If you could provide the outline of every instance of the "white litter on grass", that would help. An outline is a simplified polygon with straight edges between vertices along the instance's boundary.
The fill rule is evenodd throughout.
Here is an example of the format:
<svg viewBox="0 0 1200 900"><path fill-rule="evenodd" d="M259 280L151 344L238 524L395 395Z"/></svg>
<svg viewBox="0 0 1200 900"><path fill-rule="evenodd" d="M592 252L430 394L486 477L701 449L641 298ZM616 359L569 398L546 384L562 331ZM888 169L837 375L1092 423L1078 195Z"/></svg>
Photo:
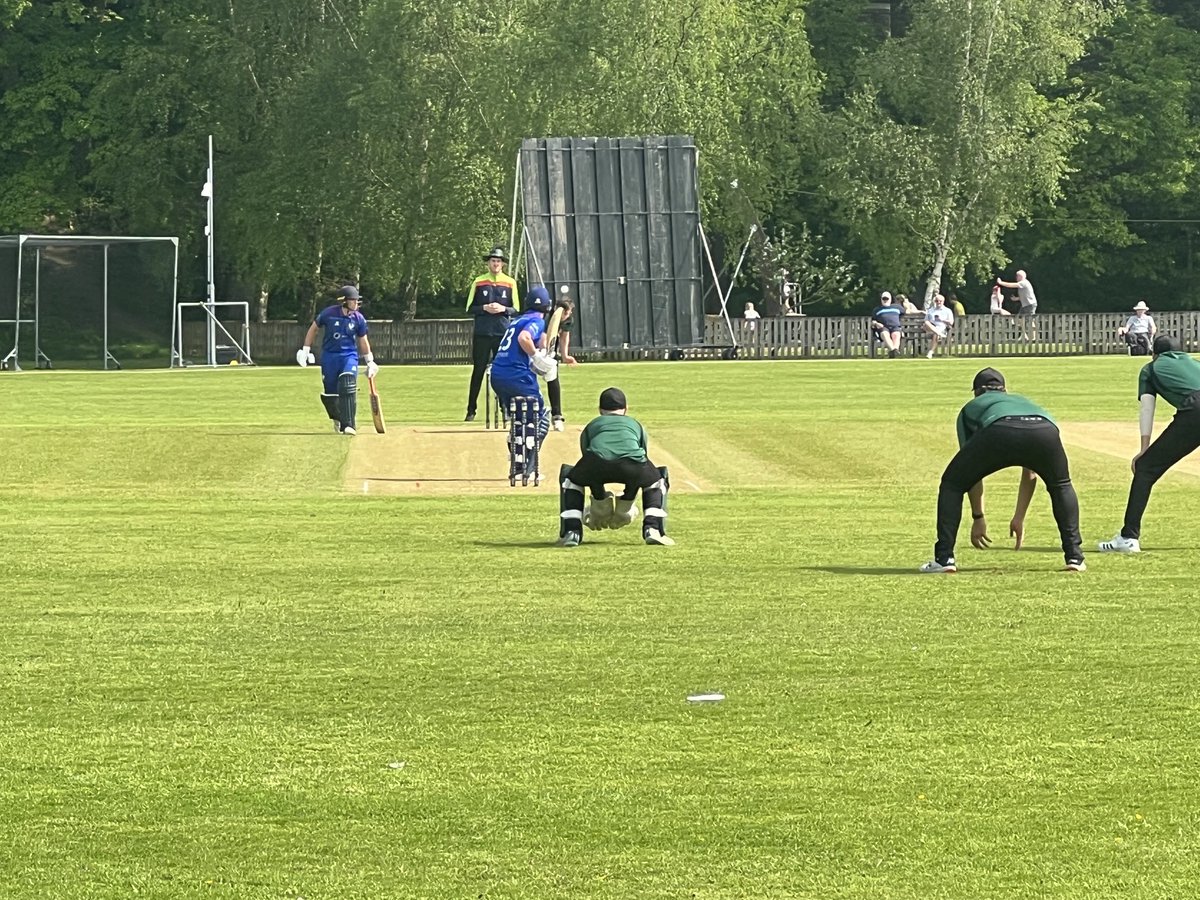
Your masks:
<svg viewBox="0 0 1200 900"><path fill-rule="evenodd" d="M406 764L404 761L392 761L387 764L387 768L398 770L404 768Z"/></svg>
<svg viewBox="0 0 1200 900"><path fill-rule="evenodd" d="M687 697L687 701L696 703L709 702L718 702L725 699L725 695L721 693L708 693L702 694L691 695Z"/></svg>

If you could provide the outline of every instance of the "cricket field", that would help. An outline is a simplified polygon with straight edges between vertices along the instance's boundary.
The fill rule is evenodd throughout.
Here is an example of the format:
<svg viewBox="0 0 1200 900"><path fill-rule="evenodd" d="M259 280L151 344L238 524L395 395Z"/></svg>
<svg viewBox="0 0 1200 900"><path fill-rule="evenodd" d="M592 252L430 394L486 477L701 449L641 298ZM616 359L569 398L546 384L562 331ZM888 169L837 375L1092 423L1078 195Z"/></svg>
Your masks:
<svg viewBox="0 0 1200 900"><path fill-rule="evenodd" d="M1001 359L1010 390L1036 400L1059 419L1080 499L1088 572L1065 574L1046 491L1038 489L1020 552L1007 537L1018 472L993 475L985 493L993 549L971 549L963 522L955 576L918 575L932 551L937 480L955 448L954 420L984 359L595 364L562 371L569 431L548 437L541 487L508 488L503 436L462 422L468 367L384 368L378 379L389 432L374 434L363 392L357 438L334 435L318 402L319 374L295 368L0 374L0 896L19 898L995 898L1185 898L1200 884L1200 459L1186 461L1157 485L1144 524L1141 555L1101 556L1094 545L1117 532L1137 448L1137 358ZM577 456L577 435L607 385L621 386L650 435L652 459L671 468L670 548L643 546L636 528L588 534L581 548L557 549L557 464Z"/></svg>

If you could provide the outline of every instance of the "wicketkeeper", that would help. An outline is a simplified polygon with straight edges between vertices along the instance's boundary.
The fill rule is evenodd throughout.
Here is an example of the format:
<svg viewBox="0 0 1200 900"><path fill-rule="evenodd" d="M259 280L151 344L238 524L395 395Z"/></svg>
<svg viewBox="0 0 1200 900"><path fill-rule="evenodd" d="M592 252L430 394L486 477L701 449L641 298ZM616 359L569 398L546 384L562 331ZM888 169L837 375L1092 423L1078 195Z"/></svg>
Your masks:
<svg viewBox="0 0 1200 900"><path fill-rule="evenodd" d="M619 528L632 523L638 512L635 502L639 488L642 492L644 511L642 523L643 540L650 545L671 545L675 542L665 534L667 480L664 472L648 459L648 439L644 427L627 413L627 399L620 389L611 386L601 393L599 401L600 415L586 425L580 437L582 456L573 467L563 467L560 504L561 528L559 546L574 547L582 543L584 523L593 529ZM614 498L605 486L611 483L624 485L620 498ZM590 489L592 499L585 516L584 488Z"/></svg>
<svg viewBox="0 0 1200 900"><path fill-rule="evenodd" d="M1112 540L1098 544L1102 552L1140 552L1141 523L1153 486L1173 465L1200 447L1200 363L1181 350L1178 339L1168 335L1160 335L1153 340L1153 359L1140 370L1138 391L1140 406L1140 450L1132 459L1133 480L1130 486L1122 529ZM1178 411L1158 439L1151 442L1156 402L1159 395Z"/></svg>
<svg viewBox="0 0 1200 900"><path fill-rule="evenodd" d="M976 374L972 386L975 397L962 408L957 419L957 433L960 449L947 466L940 481L937 505L937 539L932 560L919 567L922 573L956 573L955 544L961 519L963 494L969 497L973 520L971 535L973 545L982 549L990 544L983 504L983 478L1002 469L1019 465L1023 469L1018 492L1017 507L1010 528L1019 548L1024 529L1024 517L1036 486L1036 476L1045 481L1060 534L1066 570L1080 573L1086 568L1081 547L1078 500L1070 478L1068 462L1057 427L1048 412L1022 396L1007 393L1004 378L998 370L987 367Z"/></svg>
<svg viewBox="0 0 1200 900"><path fill-rule="evenodd" d="M344 285L339 291L340 303L329 306L318 313L306 334L302 347L296 354L297 363L303 368L316 360L310 350L319 328L324 330L321 362L323 389L321 400L336 433L356 435L356 412L357 378L360 352L366 362L369 377L374 377L379 372L369 345L367 322L359 310L361 299L355 285Z"/></svg>

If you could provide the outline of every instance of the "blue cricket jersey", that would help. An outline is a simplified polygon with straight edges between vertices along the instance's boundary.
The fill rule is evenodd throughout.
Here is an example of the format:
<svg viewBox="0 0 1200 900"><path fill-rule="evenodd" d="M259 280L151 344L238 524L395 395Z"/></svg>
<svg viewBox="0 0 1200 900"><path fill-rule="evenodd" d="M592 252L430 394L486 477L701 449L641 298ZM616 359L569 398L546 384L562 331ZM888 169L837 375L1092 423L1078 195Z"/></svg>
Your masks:
<svg viewBox="0 0 1200 900"><path fill-rule="evenodd" d="M326 308L319 313L314 320L317 325L323 328L322 354L334 354L344 356L358 353L357 337L368 334L368 325L361 313L357 311L347 314L341 304L336 304Z"/></svg>
<svg viewBox="0 0 1200 900"><path fill-rule="evenodd" d="M542 312L531 311L524 314L511 324L504 333L497 352L492 363L492 378L514 379L530 371L529 357L518 343L518 335L523 331L528 332L535 346L544 332L546 325Z"/></svg>

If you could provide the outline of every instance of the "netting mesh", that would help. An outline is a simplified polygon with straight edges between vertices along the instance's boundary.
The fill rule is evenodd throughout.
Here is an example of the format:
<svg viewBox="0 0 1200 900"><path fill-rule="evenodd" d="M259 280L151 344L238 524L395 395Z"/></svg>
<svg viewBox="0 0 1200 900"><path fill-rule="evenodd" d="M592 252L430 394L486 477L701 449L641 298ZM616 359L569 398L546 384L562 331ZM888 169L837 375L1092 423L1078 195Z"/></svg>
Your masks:
<svg viewBox="0 0 1200 900"><path fill-rule="evenodd" d="M103 368L105 361L105 296L107 283L107 347L111 366L165 366L169 361L175 257L175 247L170 241L147 243L116 243L108 245L106 278L106 246L97 244L37 247L26 244L20 252L19 316L17 283L18 249L10 246L0 247L0 355L8 354L14 343L19 344L18 359L22 367L33 366L37 349L58 368ZM19 335L10 319L20 318Z"/></svg>

